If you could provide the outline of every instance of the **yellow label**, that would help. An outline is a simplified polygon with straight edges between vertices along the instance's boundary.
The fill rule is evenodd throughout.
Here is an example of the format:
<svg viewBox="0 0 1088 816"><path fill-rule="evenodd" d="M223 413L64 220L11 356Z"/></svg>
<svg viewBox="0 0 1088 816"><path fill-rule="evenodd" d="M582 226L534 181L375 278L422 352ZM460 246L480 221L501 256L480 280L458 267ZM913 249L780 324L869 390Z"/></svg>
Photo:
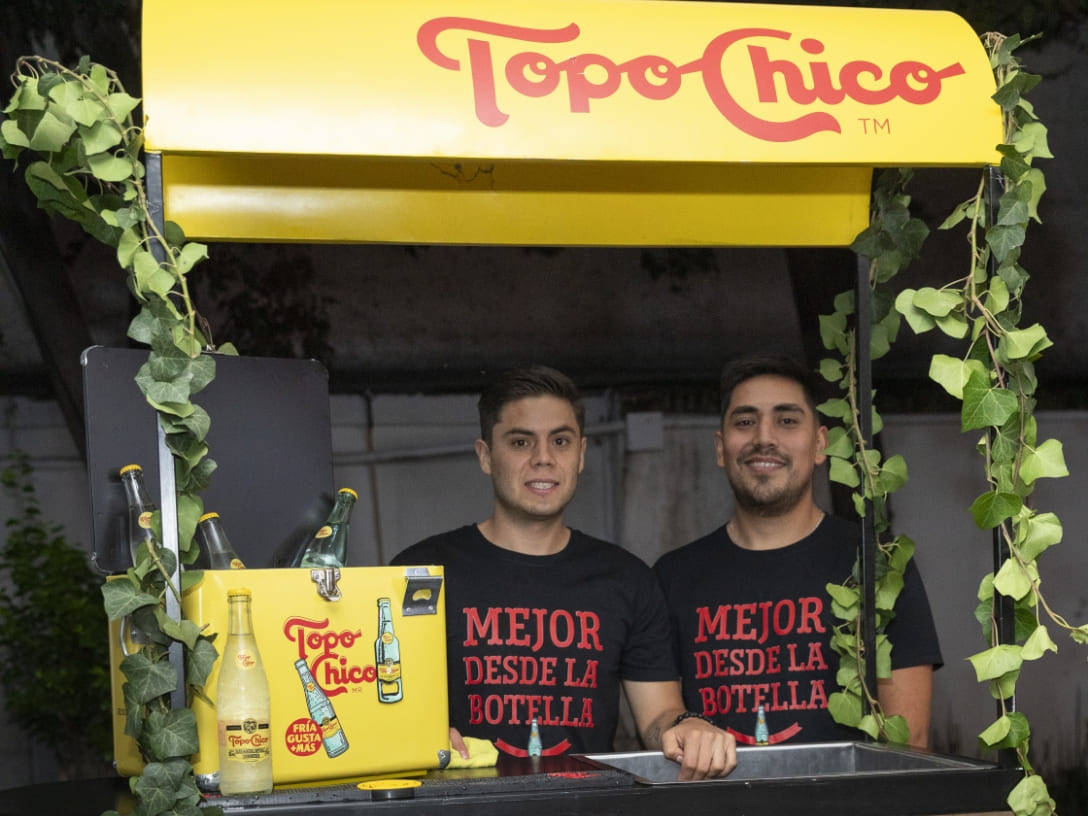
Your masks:
<svg viewBox="0 0 1088 816"><path fill-rule="evenodd" d="M225 756L227 760L245 763L255 763L269 758L271 753L270 728L268 722L260 722L254 718L248 718L241 720L219 720L218 725L219 745L226 749Z"/></svg>
<svg viewBox="0 0 1088 816"><path fill-rule="evenodd" d="M230 566L231 569L245 569L245 565L240 558L235 557L231 559Z"/></svg>
<svg viewBox="0 0 1088 816"><path fill-rule="evenodd" d="M401 677L401 667L400 663L386 663L377 665L377 676L380 682L393 682Z"/></svg>
<svg viewBox="0 0 1088 816"><path fill-rule="evenodd" d="M315 535L315 539L321 539L326 538L332 535L333 530L330 525L324 525L319 529Z"/></svg>
<svg viewBox="0 0 1088 816"><path fill-rule="evenodd" d="M392 643L394 639L393 634L388 632L382 632L381 639L384 644L388 645Z"/></svg>
<svg viewBox="0 0 1088 816"><path fill-rule="evenodd" d="M254 669L257 665L257 661L253 654L246 651L240 651L235 656L235 662L238 668L247 671Z"/></svg>
<svg viewBox="0 0 1088 816"><path fill-rule="evenodd" d="M138 519L138 525L144 529L151 529L151 519L152 515L151 511L144 511L139 514Z"/></svg>

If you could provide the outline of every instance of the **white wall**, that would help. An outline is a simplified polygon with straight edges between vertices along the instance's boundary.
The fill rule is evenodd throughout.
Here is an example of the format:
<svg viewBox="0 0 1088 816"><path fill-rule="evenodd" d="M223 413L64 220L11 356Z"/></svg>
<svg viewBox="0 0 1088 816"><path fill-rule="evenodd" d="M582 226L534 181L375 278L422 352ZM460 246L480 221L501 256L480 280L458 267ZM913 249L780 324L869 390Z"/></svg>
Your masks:
<svg viewBox="0 0 1088 816"><path fill-rule="evenodd" d="M485 518L490 506L490 481L481 473L471 446L478 433L474 396L377 398L338 396L332 398L334 485L354 487L360 495L352 526L351 561L360 566L384 563L403 548L428 535ZM938 625L946 666L937 673L933 728L938 747L976 755L976 736L993 718L993 703L964 658L982 648L981 633L973 615L977 583L991 568L990 534L976 530L966 508L982 488L974 435L961 436L955 416L886 416L884 449L906 455L912 480L894 499L896 529L913 537ZM571 524L591 534L620 541L647 561L720 525L730 513L730 489L713 459L714 416L665 416L660 429L661 448L629 451L623 418L615 415L609 394L596 394L588 400L588 423L593 434L579 493L567 516ZM1062 438L1072 477L1040 484L1035 506L1060 514L1067 539L1043 556L1044 591L1050 604L1076 624L1088 621L1087 552L1088 509L1080 496L1088 463L1088 413L1039 415L1040 435ZM0 398L6 422L0 435L0 457L17 447L31 453L42 509L65 527L70 541L89 545L90 511L84 469L54 403ZM1017 700L1034 727L1034 758L1071 764L1083 755L1086 731L1084 705L1088 693L1087 650L1054 633L1060 652L1024 669ZM53 764L45 752L11 736L0 742L0 788L53 778ZM0 494L0 520L11 515L10 497ZM817 491L826 507L826 480Z"/></svg>

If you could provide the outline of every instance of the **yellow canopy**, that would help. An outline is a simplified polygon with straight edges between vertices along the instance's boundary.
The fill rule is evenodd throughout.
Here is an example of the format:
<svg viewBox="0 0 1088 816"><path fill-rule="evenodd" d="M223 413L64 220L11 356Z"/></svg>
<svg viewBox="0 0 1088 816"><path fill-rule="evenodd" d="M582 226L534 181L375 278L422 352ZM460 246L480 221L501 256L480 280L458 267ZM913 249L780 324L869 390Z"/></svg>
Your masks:
<svg viewBox="0 0 1088 816"><path fill-rule="evenodd" d="M979 40L963 20L952 13L664 0L414 0L406 3L312 0L304 5L276 0L144 0L143 56L147 149L161 155L166 217L181 224L191 237L208 240L595 245L847 245L867 223L872 168L882 166L981 166L998 161L1001 126L991 69Z"/></svg>

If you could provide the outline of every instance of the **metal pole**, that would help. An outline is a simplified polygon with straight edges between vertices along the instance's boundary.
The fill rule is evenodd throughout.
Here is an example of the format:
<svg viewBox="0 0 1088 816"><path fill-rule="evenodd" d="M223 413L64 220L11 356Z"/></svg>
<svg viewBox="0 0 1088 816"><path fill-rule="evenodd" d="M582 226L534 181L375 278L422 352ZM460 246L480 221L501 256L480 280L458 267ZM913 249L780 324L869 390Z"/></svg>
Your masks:
<svg viewBox="0 0 1088 816"><path fill-rule="evenodd" d="M166 443L164 428L157 420L158 457L159 465L159 506L161 511L163 548L173 553L175 566L169 581L180 591L181 585L175 474L173 457ZM160 234L164 234L164 215L161 153L148 153L145 158L146 180L149 212ZM178 709L186 707L184 660L182 644L176 641L170 645L169 659L177 674L178 682L171 696L172 708ZM165 594L165 610L167 615L176 621L181 619L181 610L179 601L171 591ZM159 241L151 241L150 250L157 261L164 262L166 249Z"/></svg>
<svg viewBox="0 0 1088 816"><path fill-rule="evenodd" d="M855 332L858 399L858 422L859 432L867 449L872 447L872 375L871 347L872 301L869 273L870 262L868 258L858 255L857 262L855 292L856 327ZM871 501L865 500L865 517L861 521L861 535L859 545L859 555L862 586L862 615L860 635L863 647L864 663L863 675L867 689L875 695L877 687L875 577L876 539ZM869 712L868 702L863 700L864 711Z"/></svg>

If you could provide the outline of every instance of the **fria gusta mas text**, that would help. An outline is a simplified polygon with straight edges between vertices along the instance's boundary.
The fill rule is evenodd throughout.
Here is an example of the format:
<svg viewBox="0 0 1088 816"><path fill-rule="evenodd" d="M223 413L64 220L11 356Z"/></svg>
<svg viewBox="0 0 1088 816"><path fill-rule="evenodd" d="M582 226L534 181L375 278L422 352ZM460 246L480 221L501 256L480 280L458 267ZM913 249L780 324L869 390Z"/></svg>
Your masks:
<svg viewBox="0 0 1088 816"><path fill-rule="evenodd" d="M573 728L592 728L594 724L592 691L598 684L598 658L589 656L603 652L599 617L596 612L556 609L495 607L484 609L467 607L463 610L466 622L464 647L482 652L463 656L471 723L527 725L535 718L540 724ZM486 654L487 647L502 647L502 653Z"/></svg>
<svg viewBox="0 0 1088 816"><path fill-rule="evenodd" d="M699 75L709 101L728 122L747 135L768 142L794 142L821 132L842 133L842 123L828 110L848 99L866 106L879 106L899 99L914 105L927 105L940 97L943 82L966 72L958 62L938 69L914 59L883 66L872 60L856 59L836 64L820 58L826 45L814 37L795 38L794 32L753 26L724 32L709 41L700 57L685 62L649 53L620 61L598 53L571 54L569 47L557 58L533 49L518 52L497 67L492 44L506 40L552 46L574 42L580 35L579 25L572 23L561 28L539 29L463 17L440 17L425 22L416 33L421 54L440 68L460 73L462 60L450 55L465 46L477 120L490 127L504 126L510 115L502 109L511 92L529 98L544 98L565 87L571 113L590 113L591 102L610 98L625 83L644 100L661 101L677 95L687 75ZM823 108L780 122L757 115L754 104L739 101L752 88L764 114L780 103L779 87L796 106ZM746 57L745 70L726 77L722 62L732 50L744 48ZM438 38L447 34L440 49Z"/></svg>
<svg viewBox="0 0 1088 816"><path fill-rule="evenodd" d="M697 628L692 653L697 689L706 715L755 712L761 705L768 711L791 711L827 708L827 691L822 673L829 669L826 657L826 628L821 618L824 602L819 596L794 599L696 608Z"/></svg>

